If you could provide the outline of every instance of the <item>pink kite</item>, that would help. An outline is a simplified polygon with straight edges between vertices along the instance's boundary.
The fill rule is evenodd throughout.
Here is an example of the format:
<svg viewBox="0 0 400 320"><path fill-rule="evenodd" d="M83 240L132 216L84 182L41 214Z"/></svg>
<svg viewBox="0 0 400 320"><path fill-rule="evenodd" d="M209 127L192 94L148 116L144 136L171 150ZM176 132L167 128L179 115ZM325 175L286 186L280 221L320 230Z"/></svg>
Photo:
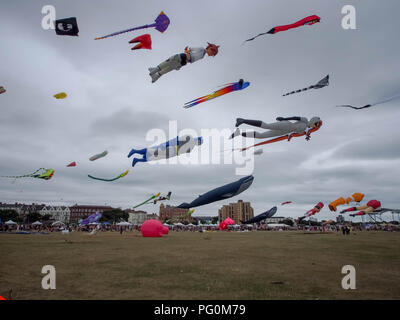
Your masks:
<svg viewBox="0 0 400 320"><path fill-rule="evenodd" d="M160 221L153 219L149 219L151 220L146 220L141 226L140 230L142 234L143 237L162 237L163 233L163 227L164 227Z"/></svg>
<svg viewBox="0 0 400 320"><path fill-rule="evenodd" d="M293 202L291 201L288 201L281 203L281 205L289 204Z"/></svg>
<svg viewBox="0 0 400 320"><path fill-rule="evenodd" d="M229 217L224 220L224 221L219 224L219 228L221 231L227 229L228 225L233 225L235 223L234 220L233 220Z"/></svg>

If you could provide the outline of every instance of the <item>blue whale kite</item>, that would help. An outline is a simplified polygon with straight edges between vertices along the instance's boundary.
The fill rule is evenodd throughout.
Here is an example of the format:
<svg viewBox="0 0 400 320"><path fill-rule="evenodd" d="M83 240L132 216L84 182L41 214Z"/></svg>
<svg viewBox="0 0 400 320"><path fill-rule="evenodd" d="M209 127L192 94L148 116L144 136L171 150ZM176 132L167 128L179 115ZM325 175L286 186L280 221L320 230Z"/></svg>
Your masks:
<svg viewBox="0 0 400 320"><path fill-rule="evenodd" d="M217 188L210 191L202 195L201 195L190 203L183 203L178 206L178 208L188 209L204 205L218 201L230 198L239 194L248 189L252 183L254 179L252 175L242 178L239 180Z"/></svg>
<svg viewBox="0 0 400 320"><path fill-rule="evenodd" d="M277 207L275 206L273 207L267 211L256 216L246 221L239 221L243 224L250 224L257 223L268 218L271 218L277 211Z"/></svg>

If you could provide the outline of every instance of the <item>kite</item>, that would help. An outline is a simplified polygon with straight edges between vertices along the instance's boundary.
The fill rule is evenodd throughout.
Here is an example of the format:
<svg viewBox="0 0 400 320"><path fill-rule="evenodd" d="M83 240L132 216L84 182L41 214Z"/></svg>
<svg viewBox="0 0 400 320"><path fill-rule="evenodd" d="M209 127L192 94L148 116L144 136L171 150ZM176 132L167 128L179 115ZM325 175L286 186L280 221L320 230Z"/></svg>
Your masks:
<svg viewBox="0 0 400 320"><path fill-rule="evenodd" d="M189 153L193 150L196 145L198 146L203 143L202 137L193 138L191 135L186 135L181 137L177 136L176 138L170 140L159 145L142 149L131 149L130 153L128 154L128 158L135 154L142 155L142 158L133 158L132 167L133 167L139 162L145 162L166 159L173 157L178 156L182 154Z"/></svg>
<svg viewBox="0 0 400 320"><path fill-rule="evenodd" d="M160 196L160 192L158 193L157 194L152 196L148 199L141 203L133 207L134 208L136 208L147 203L152 200Z"/></svg>
<svg viewBox="0 0 400 320"><path fill-rule="evenodd" d="M89 178L97 180L109 182L117 180L121 178L122 178L128 174L129 170L126 170L126 171L122 173L116 177L111 179L98 178L90 175L88 175Z"/></svg>
<svg viewBox="0 0 400 320"><path fill-rule="evenodd" d="M312 16L307 17L296 22L292 24L287 25L279 26L273 28L267 32L261 33L254 37L246 40L244 41L251 41L258 37L262 35L269 34L275 34L279 32L284 31L306 25L312 25L316 23L320 22L321 18L316 15L312 15Z"/></svg>
<svg viewBox="0 0 400 320"><path fill-rule="evenodd" d="M185 104L184 108L189 108L201 103L218 97L229 93L247 88L250 84L249 82L245 82L242 78L237 82L228 84L223 88L218 90L213 93L196 99L186 103Z"/></svg>
<svg viewBox="0 0 400 320"><path fill-rule="evenodd" d="M75 17L69 17L71 18L60 19L55 21L55 31L57 35L78 36L79 30L77 23L77 21Z"/></svg>
<svg viewBox="0 0 400 320"><path fill-rule="evenodd" d="M151 45L152 45L151 37L150 34L145 34L140 36L139 36L128 42L131 43L135 43L139 42L135 46L131 48L131 50L144 49L152 49Z"/></svg>
<svg viewBox="0 0 400 320"><path fill-rule="evenodd" d="M305 91L312 89L319 89L325 87L329 85L329 75L327 75L327 76L318 82L317 84L309 86L309 87L301 89L284 94L283 96L287 96L293 94Z"/></svg>
<svg viewBox="0 0 400 320"><path fill-rule="evenodd" d="M103 39L121 34L141 29L155 27L156 30L162 33L167 29L170 23L169 19L166 14L162 11L157 17L155 20L155 23L148 25L141 26L128 29L117 32L104 36L95 38L95 40Z"/></svg>
<svg viewBox="0 0 400 320"><path fill-rule="evenodd" d="M170 198L172 193L170 190L166 196L160 196L160 197L153 200L153 204L155 204L159 201L170 200Z"/></svg>
<svg viewBox="0 0 400 320"><path fill-rule="evenodd" d="M255 153L252 154L256 155L260 155L263 154L263 149L259 149L253 152Z"/></svg>
<svg viewBox="0 0 400 320"><path fill-rule="evenodd" d="M288 201L281 203L281 205L289 204L293 202L291 201Z"/></svg>
<svg viewBox="0 0 400 320"><path fill-rule="evenodd" d="M268 218L271 218L277 211L277 207L275 206L273 207L267 211L260 214L246 221L239 221L243 224L249 224L258 223Z"/></svg>
<svg viewBox="0 0 400 320"><path fill-rule="evenodd" d="M339 105L335 107L344 107L351 108L357 110L368 108L374 106L385 103L389 102L396 99L400 98L400 95L395 95L397 96L390 97L390 98L379 101L372 104L368 104L364 106L360 107L356 107L349 105Z"/></svg>
<svg viewBox="0 0 400 320"><path fill-rule="evenodd" d="M322 225L328 225L336 223L332 220L328 220L328 221L323 222Z"/></svg>
<svg viewBox="0 0 400 320"><path fill-rule="evenodd" d="M364 194L360 193L355 193L351 196L353 197L348 197L346 200L342 197L339 198L329 204L329 207L330 211L335 211L336 213L337 206L341 205L348 204L353 201L356 202L361 202L364 197Z"/></svg>
<svg viewBox="0 0 400 320"><path fill-rule="evenodd" d="M368 214L374 213L374 211L381 209L381 202L377 200L371 200L365 205L364 205L357 207L353 207L340 211L340 213L343 213L361 210L358 213L352 214L349 215L353 217L358 216L362 216Z"/></svg>
<svg viewBox="0 0 400 320"><path fill-rule="evenodd" d="M193 63L204 58L205 54L209 56L215 56L218 54L218 50L219 46L212 44L208 43L208 45L206 48L198 47L195 48L189 47L184 48L184 53L179 53L172 56L158 65L157 67L152 67L148 68L150 77L152 78L152 83L156 82L161 76L174 70L179 70L188 63Z"/></svg>
<svg viewBox="0 0 400 320"><path fill-rule="evenodd" d="M166 234L166 231L164 231L164 227L162 223L158 220L152 219L148 220L147 220L141 225L140 230L142 234L143 237L162 237L163 234Z"/></svg>
<svg viewBox="0 0 400 320"><path fill-rule="evenodd" d="M80 225L87 225L91 223L96 222L99 220L102 215L101 213L96 213L91 215L85 219L84 218Z"/></svg>
<svg viewBox="0 0 400 320"><path fill-rule="evenodd" d="M0 86L0 94L2 94L6 92L6 89L2 86Z"/></svg>
<svg viewBox="0 0 400 320"><path fill-rule="evenodd" d="M51 179L54 174L54 170L52 169L40 168L34 172L30 174L23 175L17 176L2 176L0 177L9 178L21 178L28 177L42 179L47 180Z"/></svg>
<svg viewBox="0 0 400 320"><path fill-rule="evenodd" d="M314 127L307 131L300 133L295 133L289 134L276 138L265 141L245 148L239 149L237 150L245 151L251 148L276 142L284 140L290 141L292 137L300 137L306 135L306 140L308 141L310 138L311 133L315 132L320 129L320 128L322 125L322 121L320 121L318 125L315 127Z"/></svg>
<svg viewBox="0 0 400 320"><path fill-rule="evenodd" d="M201 195L190 203L183 203L178 206L178 208L190 209L191 208L200 206L218 201L227 199L235 196L239 194L248 189L251 185L254 179L255 178L251 175L240 179L240 180L231 183L217 188L210 191L202 195Z"/></svg>
<svg viewBox="0 0 400 320"><path fill-rule="evenodd" d="M321 202L318 203L318 204L314 206L314 208L306 212L307 213L303 216L298 218L298 221L300 221L311 216L316 214L316 213L320 212L320 211L324 206L325 205Z"/></svg>
<svg viewBox="0 0 400 320"><path fill-rule="evenodd" d="M68 167L75 167L76 166L76 162L71 162L71 163L66 166Z"/></svg>
<svg viewBox="0 0 400 320"><path fill-rule="evenodd" d="M65 99L67 96L68 95L64 92L60 92L62 93L58 93L52 96L55 98L58 99Z"/></svg>
<svg viewBox="0 0 400 320"><path fill-rule="evenodd" d="M219 224L219 229L222 231L228 228L229 225L233 225L235 223L234 220L229 217L224 220L224 221Z"/></svg>
<svg viewBox="0 0 400 320"><path fill-rule="evenodd" d="M105 157L108 153L108 151L105 151L99 154L97 154L89 158L90 161L94 161L100 158Z"/></svg>

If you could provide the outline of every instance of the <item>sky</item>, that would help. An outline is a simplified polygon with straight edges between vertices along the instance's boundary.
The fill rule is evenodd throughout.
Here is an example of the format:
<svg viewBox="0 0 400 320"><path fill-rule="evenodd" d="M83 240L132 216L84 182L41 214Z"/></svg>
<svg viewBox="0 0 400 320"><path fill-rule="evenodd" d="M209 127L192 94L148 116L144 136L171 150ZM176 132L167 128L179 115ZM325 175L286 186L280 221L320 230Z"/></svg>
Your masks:
<svg viewBox="0 0 400 320"><path fill-rule="evenodd" d="M384 207L399 208L400 144L399 137L400 99L359 111L334 107L343 104L362 106L400 93L400 69L398 33L400 22L397 16L400 6L398 0L328 1L309 0L243 1L232 0L204 1L107 0L33 1L14 0L0 2L0 84L8 91L0 96L0 175L18 175L32 172L41 167L55 169L52 180L0 178L0 201L63 205L86 204L130 208L156 193L172 191L171 205L189 202L209 190L240 179L244 175L237 175L238 164L139 163L133 169L127 155L132 148L141 149L153 144L145 138L151 129L167 130L175 122L178 130L190 129L200 134L204 129L233 130L237 117L275 123L275 117L303 116L308 118L319 116L323 122L323 127L308 140L298 138L264 146L262 156L254 156L254 182L250 188L234 198L195 208L195 215L216 215L220 206L240 200L250 201L256 215L278 205L277 216L299 217L321 200L326 206L318 215L318 219L331 219L337 216L326 208L331 201L358 192L365 193L365 200L379 199ZM147 70L175 54L183 52L185 46L204 47L208 42L220 45L219 53L168 73L153 84ZM57 19L76 16L80 30L79 37L57 36L54 30L42 29L42 7L46 5L54 5ZM184 103L214 91L221 85L237 81L240 77L250 82L250 87L187 109L182 108ZM164 34L152 29L141 30L94 42L97 37L127 28L152 23L162 9L172 21ZM288 24L313 14L321 16L321 22L272 35L267 34L249 42L243 41L275 26ZM342 7L349 4L356 8L356 30L342 29ZM145 33L152 34L152 50L131 50L130 39ZM330 86L282 98L284 93L314 84L330 74ZM86 175L111 178L129 169L129 175L112 183L93 180ZM92 162L88 158L105 150L110 153L105 157ZM158 204L140 207L150 213L158 213ZM53 94L65 91L69 96L63 100L54 99ZM226 154L222 145L213 155ZM291 205L279 206L283 201L292 201ZM74 160L78 167L65 167Z"/></svg>

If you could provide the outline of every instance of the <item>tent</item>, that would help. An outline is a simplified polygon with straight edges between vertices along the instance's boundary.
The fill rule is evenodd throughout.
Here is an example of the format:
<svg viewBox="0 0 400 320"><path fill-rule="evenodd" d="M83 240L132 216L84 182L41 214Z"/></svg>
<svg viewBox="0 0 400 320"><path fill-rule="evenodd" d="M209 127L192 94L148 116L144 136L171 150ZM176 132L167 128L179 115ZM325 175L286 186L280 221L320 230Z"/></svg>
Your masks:
<svg viewBox="0 0 400 320"><path fill-rule="evenodd" d="M5 224L10 225L16 225L17 223L11 220L10 220L6 222L5 223Z"/></svg>
<svg viewBox="0 0 400 320"><path fill-rule="evenodd" d="M131 226L132 224L128 222L122 221L124 222L120 222L115 225L119 226Z"/></svg>
<svg viewBox="0 0 400 320"><path fill-rule="evenodd" d="M33 225L42 225L42 223L38 221L37 221L33 223L31 224Z"/></svg>
<svg viewBox="0 0 400 320"><path fill-rule="evenodd" d="M64 223L60 221L57 221L51 224L53 225L50 226L64 225L66 225Z"/></svg>

